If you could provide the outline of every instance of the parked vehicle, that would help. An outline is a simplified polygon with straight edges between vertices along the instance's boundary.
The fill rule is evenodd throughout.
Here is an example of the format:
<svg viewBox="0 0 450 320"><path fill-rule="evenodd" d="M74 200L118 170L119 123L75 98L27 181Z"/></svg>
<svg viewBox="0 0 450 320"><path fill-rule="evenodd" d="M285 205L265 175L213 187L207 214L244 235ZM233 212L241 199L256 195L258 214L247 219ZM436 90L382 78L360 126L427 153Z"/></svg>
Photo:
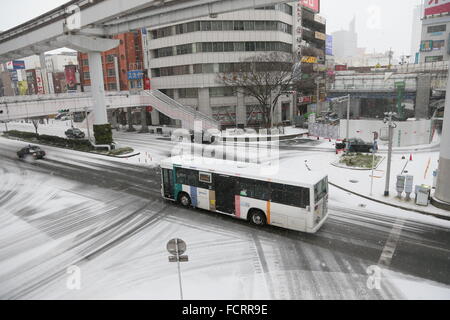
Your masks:
<svg viewBox="0 0 450 320"><path fill-rule="evenodd" d="M43 159L46 155L46 153L39 147L30 145L30 146L24 148L18 151L17 154L20 159L23 159L28 157L32 157L35 159Z"/></svg>
<svg viewBox="0 0 450 320"><path fill-rule="evenodd" d="M66 131L65 134L69 139L84 139L85 137L85 133L80 130L81 129L75 128L71 128Z"/></svg>
<svg viewBox="0 0 450 320"><path fill-rule="evenodd" d="M372 153L373 145L372 143L368 143L359 138L351 138L353 139L349 139L349 152ZM344 139L345 140L341 143L337 143L336 145L336 150L341 150L346 149L346 140Z"/></svg>
<svg viewBox="0 0 450 320"><path fill-rule="evenodd" d="M69 115L66 113L62 113L58 114L55 118L55 120L62 120L62 118L65 118Z"/></svg>

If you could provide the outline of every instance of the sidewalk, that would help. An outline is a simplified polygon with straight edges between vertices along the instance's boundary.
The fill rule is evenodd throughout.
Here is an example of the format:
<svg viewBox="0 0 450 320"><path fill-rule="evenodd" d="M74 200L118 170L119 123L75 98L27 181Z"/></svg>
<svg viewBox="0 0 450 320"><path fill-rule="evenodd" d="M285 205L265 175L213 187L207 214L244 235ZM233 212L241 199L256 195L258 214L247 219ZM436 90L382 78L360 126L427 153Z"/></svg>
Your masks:
<svg viewBox="0 0 450 320"><path fill-rule="evenodd" d="M450 212L435 207L430 204L428 207L417 206L415 203L415 194L410 195L412 199L409 203L405 199L406 195L403 193L403 199L397 198L396 185L397 176L404 170L404 174L414 175L414 186L425 184L431 186L433 185L433 171L437 169L438 165L439 155L439 151L413 153L413 161L409 161L411 152L399 153L393 154L390 185L390 197L384 197L386 179L387 159L384 160L374 172L373 187L373 195L370 191L371 187L372 170L365 170L351 169L343 167L337 167L332 164L338 160L338 156L333 153L327 153L318 151L285 157L281 152L281 165L290 167L294 170L307 170L306 165L313 171L322 172L328 174L330 184L345 191L369 200L402 209L436 217L443 219L450 220Z"/></svg>

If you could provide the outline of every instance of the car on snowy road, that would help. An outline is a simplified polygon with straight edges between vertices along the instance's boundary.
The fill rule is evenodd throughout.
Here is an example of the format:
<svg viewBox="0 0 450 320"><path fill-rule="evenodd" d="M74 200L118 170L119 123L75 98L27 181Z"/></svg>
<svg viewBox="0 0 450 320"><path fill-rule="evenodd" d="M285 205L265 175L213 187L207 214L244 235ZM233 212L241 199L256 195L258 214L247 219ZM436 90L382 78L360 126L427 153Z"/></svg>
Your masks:
<svg viewBox="0 0 450 320"><path fill-rule="evenodd" d="M18 151L17 154L20 159L30 158L39 159L43 159L46 155L45 151L44 151L39 147L30 145L30 146L24 148Z"/></svg>
<svg viewBox="0 0 450 320"><path fill-rule="evenodd" d="M349 139L349 152L352 153L356 152L357 153L371 153L374 145L372 143L368 143L358 138L351 138L353 139ZM346 148L346 140L344 139L345 140L341 143L337 143L336 145L336 149L338 150L342 150Z"/></svg>
<svg viewBox="0 0 450 320"><path fill-rule="evenodd" d="M85 133L80 130L81 129L75 128L71 128L73 129L68 129L65 133L66 136L70 139L84 139L85 137Z"/></svg>

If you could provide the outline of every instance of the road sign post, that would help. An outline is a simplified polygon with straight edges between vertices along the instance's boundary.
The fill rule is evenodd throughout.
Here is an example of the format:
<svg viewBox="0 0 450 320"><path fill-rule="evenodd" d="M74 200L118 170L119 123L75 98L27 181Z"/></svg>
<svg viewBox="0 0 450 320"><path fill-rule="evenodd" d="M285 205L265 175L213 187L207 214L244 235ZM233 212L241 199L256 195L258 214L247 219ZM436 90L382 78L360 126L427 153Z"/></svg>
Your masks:
<svg viewBox="0 0 450 320"><path fill-rule="evenodd" d="M169 256L169 262L173 263L177 262L178 272L180 292L180 297L182 301L183 299L183 294L181 274L181 268L180 263L183 262L188 262L189 260L188 256L186 255L182 255L186 252L187 248L186 244L183 240L177 238L170 240L167 244L167 249L171 256Z"/></svg>

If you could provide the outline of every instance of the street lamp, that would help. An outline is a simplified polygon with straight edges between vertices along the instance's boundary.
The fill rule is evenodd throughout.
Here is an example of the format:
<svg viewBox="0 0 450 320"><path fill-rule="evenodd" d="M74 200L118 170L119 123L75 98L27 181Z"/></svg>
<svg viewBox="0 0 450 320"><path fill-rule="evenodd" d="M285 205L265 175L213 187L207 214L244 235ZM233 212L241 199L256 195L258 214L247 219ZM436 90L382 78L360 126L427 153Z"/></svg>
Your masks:
<svg viewBox="0 0 450 320"><path fill-rule="evenodd" d="M396 124L392 122L392 120L393 116L397 115L396 113L392 112L387 112L386 114L385 112L384 124L388 124L389 132L389 138L388 159L387 170L386 183L384 196L387 197L389 196L390 185L391 165L392 160L393 142L393 138L394 130L397 126Z"/></svg>

